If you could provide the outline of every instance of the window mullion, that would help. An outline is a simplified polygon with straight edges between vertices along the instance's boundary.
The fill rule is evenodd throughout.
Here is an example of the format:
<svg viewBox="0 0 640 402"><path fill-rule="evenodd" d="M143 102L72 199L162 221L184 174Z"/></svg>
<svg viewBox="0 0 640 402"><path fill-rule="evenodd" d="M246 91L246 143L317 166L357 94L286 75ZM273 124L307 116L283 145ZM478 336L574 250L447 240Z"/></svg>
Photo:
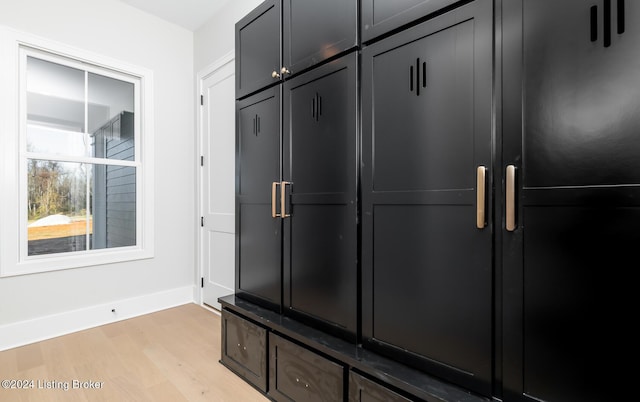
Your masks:
<svg viewBox="0 0 640 402"><path fill-rule="evenodd" d="M90 221L91 213L90 202L91 204L90 189L91 185L90 180L90 169L88 164L84 164L85 168L85 182L86 186L85 203L86 240L85 249L90 251L91 247L90 243L91 237L90 229L91 227ZM85 69L84 74L85 81L84 90L84 134L85 156L91 156L90 150L91 140L88 133L89 117L88 108L89 110L89 101L88 103L89 96L88 73Z"/></svg>

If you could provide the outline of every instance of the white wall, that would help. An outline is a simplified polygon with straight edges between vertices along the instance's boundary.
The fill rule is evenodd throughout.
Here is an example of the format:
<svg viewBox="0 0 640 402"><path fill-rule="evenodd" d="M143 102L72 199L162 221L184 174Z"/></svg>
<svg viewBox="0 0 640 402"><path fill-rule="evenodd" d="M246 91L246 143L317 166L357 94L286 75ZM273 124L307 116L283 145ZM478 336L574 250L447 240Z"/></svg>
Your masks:
<svg viewBox="0 0 640 402"><path fill-rule="evenodd" d="M154 75L155 173L155 258L151 259L22 276L0 278L0 332L10 330L32 320L53 323L56 318L83 311L99 316L95 324L105 320L120 318L144 311L135 308L134 303L146 298L160 301L147 304L149 308L160 307L164 300L168 303L191 300L193 296L195 256L195 192L194 154L195 144L194 123L194 34L189 31L144 13L117 0L0 0L0 24L34 35L153 70ZM110 306L120 307L115 314L105 310ZM164 299L156 295L167 295Z"/></svg>

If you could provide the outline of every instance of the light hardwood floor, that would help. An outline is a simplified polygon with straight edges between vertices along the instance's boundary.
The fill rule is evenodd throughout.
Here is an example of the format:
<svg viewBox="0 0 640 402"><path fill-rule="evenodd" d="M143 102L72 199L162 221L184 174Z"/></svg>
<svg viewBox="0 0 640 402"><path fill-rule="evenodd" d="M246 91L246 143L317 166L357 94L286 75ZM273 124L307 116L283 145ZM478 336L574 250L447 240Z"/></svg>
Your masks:
<svg viewBox="0 0 640 402"><path fill-rule="evenodd" d="M0 386L0 402L39 401L119 401L151 402L166 401L170 402L189 401L268 401L264 396L220 364L220 316L194 303L79 332L29 345L0 352L0 380L33 380L33 389L6 389ZM81 388L92 384L81 384L88 381L101 382L101 389ZM80 388L74 388L74 381L80 381Z"/></svg>

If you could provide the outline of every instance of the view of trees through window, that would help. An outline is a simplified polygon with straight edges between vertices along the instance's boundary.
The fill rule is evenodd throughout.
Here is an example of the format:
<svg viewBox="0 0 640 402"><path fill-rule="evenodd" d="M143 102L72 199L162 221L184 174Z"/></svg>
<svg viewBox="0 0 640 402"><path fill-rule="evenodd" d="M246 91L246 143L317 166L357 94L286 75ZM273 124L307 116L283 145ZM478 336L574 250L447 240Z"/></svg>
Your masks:
<svg viewBox="0 0 640 402"><path fill-rule="evenodd" d="M78 213L82 215L86 214L85 206L87 201L85 188L87 183L85 170L81 164L79 168L80 172L75 172L71 170L63 163L55 161L47 161L29 160L28 169L28 221L34 221L55 214L61 214L69 216ZM78 210L79 205L82 209Z"/></svg>

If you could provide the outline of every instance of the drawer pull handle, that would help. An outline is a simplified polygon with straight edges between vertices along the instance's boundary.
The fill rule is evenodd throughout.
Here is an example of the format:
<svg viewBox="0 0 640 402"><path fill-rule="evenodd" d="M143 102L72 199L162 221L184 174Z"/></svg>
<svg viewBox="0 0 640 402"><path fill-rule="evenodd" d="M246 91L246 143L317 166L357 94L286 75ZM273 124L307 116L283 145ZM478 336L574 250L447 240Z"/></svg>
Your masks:
<svg viewBox="0 0 640 402"><path fill-rule="evenodd" d="M486 178L486 168L483 166L478 166L477 171L477 182L476 189L477 193L476 206L476 225L478 229L483 229L486 223L485 210L486 212L485 202L486 196L485 192Z"/></svg>
<svg viewBox="0 0 640 402"><path fill-rule="evenodd" d="M279 184L280 186L280 183L276 182L272 182L271 197L271 210L272 218L276 218L281 216L281 214L277 213L276 210L276 189Z"/></svg>
<svg viewBox="0 0 640 402"><path fill-rule="evenodd" d="M516 192L515 186L516 178L516 169L514 165L508 165L506 169L506 184L505 188L506 198L505 205L506 203L506 231L513 231L517 228L516 217L515 194Z"/></svg>
<svg viewBox="0 0 640 402"><path fill-rule="evenodd" d="M281 206L281 210L280 217L283 219L287 218L291 216L291 214L287 213L286 208L286 185L290 185L294 184L292 182L282 181L280 185L281 185L281 201L280 199Z"/></svg>

